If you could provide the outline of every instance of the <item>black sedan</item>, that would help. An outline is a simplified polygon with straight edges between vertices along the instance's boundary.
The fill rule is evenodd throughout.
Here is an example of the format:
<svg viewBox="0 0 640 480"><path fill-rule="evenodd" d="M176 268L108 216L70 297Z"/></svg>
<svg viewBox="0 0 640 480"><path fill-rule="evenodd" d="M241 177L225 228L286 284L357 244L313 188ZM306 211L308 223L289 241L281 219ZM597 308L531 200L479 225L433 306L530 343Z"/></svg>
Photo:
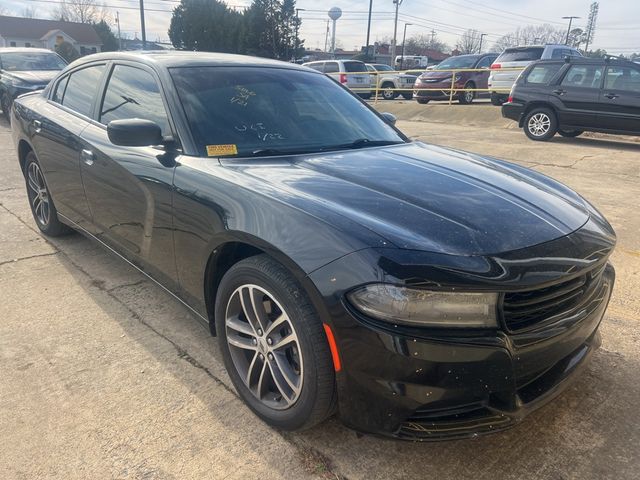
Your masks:
<svg viewBox="0 0 640 480"><path fill-rule="evenodd" d="M422 440L487 433L509 427L562 390L599 345L598 328L613 289L614 271L608 262L616 236L604 217L576 193L541 174L501 161L407 140L388 116L380 115L332 79L304 67L262 59L218 54L172 52L97 54L71 64L44 91L18 98L13 109L13 132L35 222L45 235L57 236L74 229L96 239L171 292L218 336L226 367L239 394L261 419L280 429L306 429L336 412L347 425L362 431Z"/></svg>
<svg viewBox="0 0 640 480"><path fill-rule="evenodd" d="M44 89L51 79L55 77L67 64L59 55L46 49L26 48L0 48L0 108L8 118L11 105L14 99L21 94L37 90Z"/></svg>

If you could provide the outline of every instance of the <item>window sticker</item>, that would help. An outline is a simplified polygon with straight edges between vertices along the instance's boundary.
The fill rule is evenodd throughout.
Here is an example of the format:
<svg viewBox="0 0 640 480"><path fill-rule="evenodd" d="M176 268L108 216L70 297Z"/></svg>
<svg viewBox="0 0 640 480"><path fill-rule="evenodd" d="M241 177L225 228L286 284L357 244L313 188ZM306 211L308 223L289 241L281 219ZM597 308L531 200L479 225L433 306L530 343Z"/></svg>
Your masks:
<svg viewBox="0 0 640 480"><path fill-rule="evenodd" d="M220 145L206 145L207 156L237 155L238 152L236 144L224 144Z"/></svg>

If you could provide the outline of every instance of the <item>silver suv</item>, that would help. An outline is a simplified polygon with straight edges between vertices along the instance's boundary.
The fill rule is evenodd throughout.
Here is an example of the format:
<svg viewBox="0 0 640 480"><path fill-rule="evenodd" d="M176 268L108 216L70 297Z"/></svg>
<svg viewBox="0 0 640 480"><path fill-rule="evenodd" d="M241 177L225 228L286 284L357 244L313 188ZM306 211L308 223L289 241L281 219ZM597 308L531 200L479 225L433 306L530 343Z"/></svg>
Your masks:
<svg viewBox="0 0 640 480"><path fill-rule="evenodd" d="M381 94L385 100L392 100L401 95L407 100L411 100L413 95L412 89L417 77L414 75L409 75L396 72L389 65L383 64L366 64L367 69L371 74L371 89L378 89L378 94Z"/></svg>
<svg viewBox="0 0 640 480"><path fill-rule="evenodd" d="M509 91L524 68L534 61L544 59L561 59L571 56L583 56L577 49L564 45L556 45L548 44L543 46L536 46L514 47L506 48L497 58L491 66L491 71L488 81L488 88L490 89L491 101L493 105L502 105L508 98Z"/></svg>
<svg viewBox="0 0 640 480"><path fill-rule="evenodd" d="M371 79L366 66L363 62L355 60L327 60L325 61L317 61L304 63L303 65L324 73L330 76L348 88L351 89L362 98L367 99L372 96L371 87L372 79Z"/></svg>

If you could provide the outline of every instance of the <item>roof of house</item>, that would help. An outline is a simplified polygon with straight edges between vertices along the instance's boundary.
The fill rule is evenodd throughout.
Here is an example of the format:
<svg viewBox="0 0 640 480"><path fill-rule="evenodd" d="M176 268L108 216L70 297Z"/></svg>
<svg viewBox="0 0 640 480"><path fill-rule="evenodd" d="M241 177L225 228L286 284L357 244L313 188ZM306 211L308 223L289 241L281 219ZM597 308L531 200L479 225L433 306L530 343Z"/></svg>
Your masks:
<svg viewBox="0 0 640 480"><path fill-rule="evenodd" d="M102 45L102 42L92 25L80 23L18 17L0 16L0 36L7 37L29 39L40 39L53 30L60 30L81 44Z"/></svg>

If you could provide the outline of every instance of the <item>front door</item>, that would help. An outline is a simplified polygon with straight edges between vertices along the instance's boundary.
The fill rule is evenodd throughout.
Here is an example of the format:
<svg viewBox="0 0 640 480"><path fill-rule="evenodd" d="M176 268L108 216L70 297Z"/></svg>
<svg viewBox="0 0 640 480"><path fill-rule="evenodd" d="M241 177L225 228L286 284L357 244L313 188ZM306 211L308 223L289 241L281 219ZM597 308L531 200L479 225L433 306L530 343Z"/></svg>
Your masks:
<svg viewBox="0 0 640 480"><path fill-rule="evenodd" d="M139 118L155 121L161 128L165 136L172 133L156 75L150 70L126 64L114 64L109 75L103 100L97 115L98 122L90 124L82 133L82 137L92 147L83 152L81 166L84 184L98 237L133 263L171 288L176 286L176 274L173 245L172 216L172 186L174 166L163 166L163 155L167 152L161 147L123 147L112 144L108 138L106 126L112 120Z"/></svg>
<svg viewBox="0 0 640 480"><path fill-rule="evenodd" d="M599 98L600 106L599 122L604 128L632 133L640 133L640 69L632 66L609 66L606 71L604 84Z"/></svg>

